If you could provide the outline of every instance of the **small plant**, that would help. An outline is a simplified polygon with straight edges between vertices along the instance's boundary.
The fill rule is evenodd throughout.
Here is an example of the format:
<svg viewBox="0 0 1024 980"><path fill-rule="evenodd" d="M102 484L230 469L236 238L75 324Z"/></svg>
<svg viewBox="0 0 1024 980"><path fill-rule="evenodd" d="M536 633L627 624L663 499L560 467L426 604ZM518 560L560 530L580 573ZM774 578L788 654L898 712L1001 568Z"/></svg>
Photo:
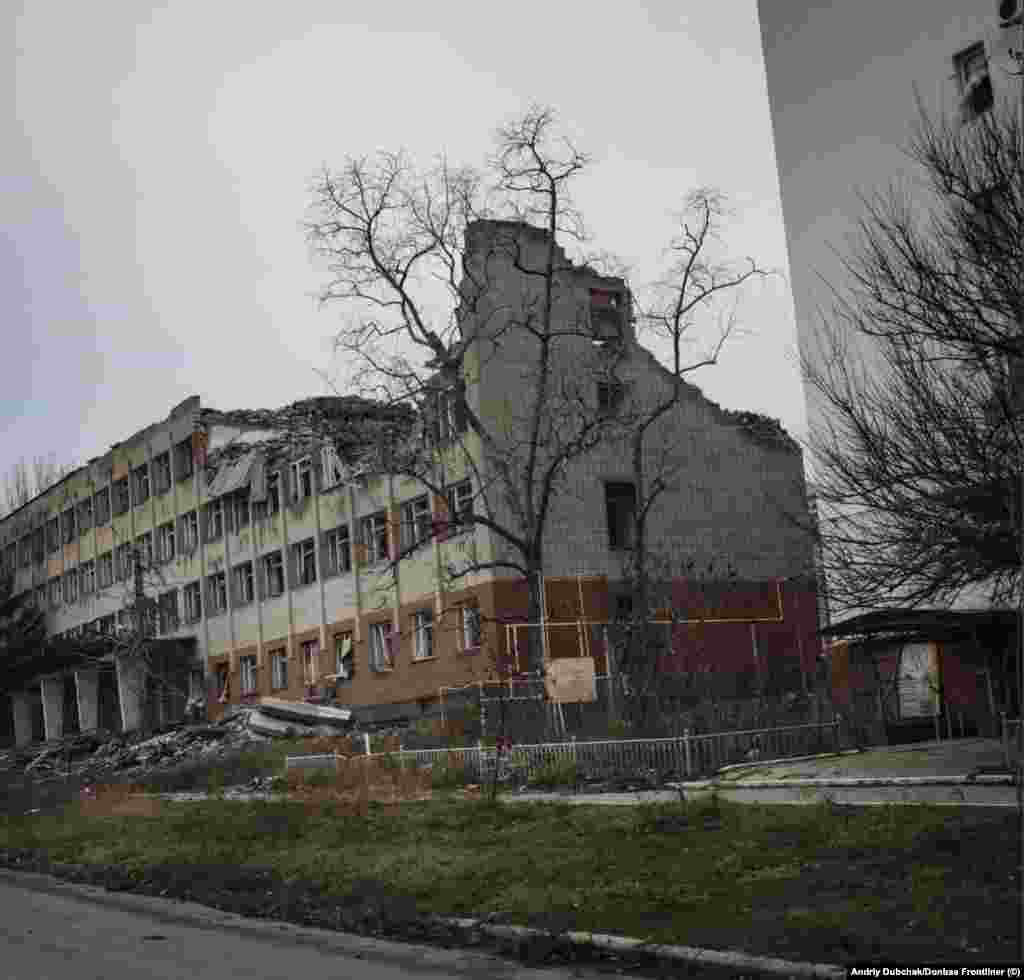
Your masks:
<svg viewBox="0 0 1024 980"><path fill-rule="evenodd" d="M620 719L611 719L608 724L608 733L610 737L620 739L627 738L630 732L630 725L626 720Z"/></svg>
<svg viewBox="0 0 1024 980"><path fill-rule="evenodd" d="M535 773L529 779L530 784L543 787L551 787L568 785L573 786L577 785L579 781L579 771L575 762L571 759L556 758L547 762Z"/></svg>
<svg viewBox="0 0 1024 980"><path fill-rule="evenodd" d="M219 767L215 767L210 770L208 774L207 781L208 791L210 795L216 798L223 797L225 781L225 774L223 769Z"/></svg>

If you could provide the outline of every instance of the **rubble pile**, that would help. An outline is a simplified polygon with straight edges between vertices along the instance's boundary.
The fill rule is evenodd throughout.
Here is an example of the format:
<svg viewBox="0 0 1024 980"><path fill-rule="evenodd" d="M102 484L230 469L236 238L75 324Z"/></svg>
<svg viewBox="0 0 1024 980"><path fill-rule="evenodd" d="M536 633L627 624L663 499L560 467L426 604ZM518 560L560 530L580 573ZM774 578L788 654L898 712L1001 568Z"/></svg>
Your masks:
<svg viewBox="0 0 1024 980"><path fill-rule="evenodd" d="M252 723L257 710L244 708L213 724L175 724L155 734L132 733L121 735L106 731L70 735L59 741L12 749L0 754L0 769L24 773L38 780L68 775L94 779L113 773L141 773L175 768L218 758L236 755L248 747L266 743L277 737L332 737L340 735L340 725L321 722L314 725L299 721L285 725L281 731L272 735L253 730Z"/></svg>

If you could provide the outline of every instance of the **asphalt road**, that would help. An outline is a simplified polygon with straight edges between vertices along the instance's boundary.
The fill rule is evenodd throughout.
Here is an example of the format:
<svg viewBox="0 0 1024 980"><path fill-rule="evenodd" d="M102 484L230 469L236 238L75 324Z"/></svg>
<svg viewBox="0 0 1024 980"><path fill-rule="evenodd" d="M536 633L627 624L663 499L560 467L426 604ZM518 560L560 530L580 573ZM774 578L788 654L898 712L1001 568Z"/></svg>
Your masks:
<svg viewBox="0 0 1024 980"><path fill-rule="evenodd" d="M6 980L145 980L152 978L204 980L311 977L368 980L443 980L447 978L473 978L477 980L596 980L609 975L580 968L541 970L478 952L440 949L385 941L245 918L194 904L136 895L108 893L96 888L62 882L39 875L0 871L0 976Z"/></svg>

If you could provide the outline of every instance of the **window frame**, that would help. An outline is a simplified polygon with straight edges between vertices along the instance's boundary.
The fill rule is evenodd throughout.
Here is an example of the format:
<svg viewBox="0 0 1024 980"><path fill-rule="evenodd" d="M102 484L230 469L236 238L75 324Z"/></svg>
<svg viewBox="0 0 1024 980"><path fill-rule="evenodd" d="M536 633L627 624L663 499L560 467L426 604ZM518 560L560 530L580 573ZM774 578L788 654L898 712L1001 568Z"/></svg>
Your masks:
<svg viewBox="0 0 1024 980"><path fill-rule="evenodd" d="M197 510L193 509L178 516L179 532L180 541L175 543L180 545L179 554L192 554L200 545L199 520Z"/></svg>
<svg viewBox="0 0 1024 980"><path fill-rule="evenodd" d="M129 477L127 475L111 483L112 505L112 516L122 516L130 511L131 507L131 490Z"/></svg>
<svg viewBox="0 0 1024 980"><path fill-rule="evenodd" d="M251 695L258 692L258 666L256 654L239 656L239 686L241 695Z"/></svg>
<svg viewBox="0 0 1024 980"><path fill-rule="evenodd" d="M114 582L120 582L127 581L132 573L132 542L124 542L114 548Z"/></svg>
<svg viewBox="0 0 1024 980"><path fill-rule="evenodd" d="M148 461L131 470L132 484L131 490L133 507L139 507L148 502L152 494L152 486Z"/></svg>
<svg viewBox="0 0 1024 980"><path fill-rule="evenodd" d="M216 498L215 500L209 501L203 505L204 519L203 523L204 539L206 543L222 540L225 533L223 498Z"/></svg>
<svg viewBox="0 0 1024 980"><path fill-rule="evenodd" d="M227 580L225 572L221 570L207 575L207 617L223 615L228 611Z"/></svg>
<svg viewBox="0 0 1024 980"><path fill-rule="evenodd" d="M156 529L156 559L161 563L172 561L177 557L177 532L176 521L172 520L158 525ZM169 554L166 544L169 539L170 543Z"/></svg>
<svg viewBox="0 0 1024 980"><path fill-rule="evenodd" d="M76 503L76 519L78 535L82 536L85 532L93 529L95 516L93 496L89 495Z"/></svg>
<svg viewBox="0 0 1024 980"><path fill-rule="evenodd" d="M344 523L327 531L324 536L325 577L329 577L351 573L353 557L350 531L348 523ZM344 561L342 561L342 545L344 545Z"/></svg>
<svg viewBox="0 0 1024 980"><path fill-rule="evenodd" d="M170 491L174 483L171 456L171 452L167 450L153 457L152 464L153 468L152 477L152 488L156 495L160 496Z"/></svg>
<svg viewBox="0 0 1024 980"><path fill-rule="evenodd" d="M293 504L297 504L312 497L315 490L314 482L313 461L311 456L306 456L289 464L290 486L290 499Z"/></svg>
<svg viewBox="0 0 1024 980"><path fill-rule="evenodd" d="M288 689L288 658L286 648L279 648L274 650L270 651L271 669L272 676L271 681L271 689L276 691Z"/></svg>
<svg viewBox="0 0 1024 980"><path fill-rule="evenodd" d="M413 661L417 662L434 658L434 610L428 606L414 612L412 616L414 641L413 646Z"/></svg>
<svg viewBox="0 0 1024 980"><path fill-rule="evenodd" d="M46 520L45 531L45 537L48 554L54 554L60 552L62 544L59 513L58 515Z"/></svg>
<svg viewBox="0 0 1024 980"><path fill-rule="evenodd" d="M361 526L363 534L363 542L366 547L367 565L374 565L390 560L390 538L387 511L383 510L361 518Z"/></svg>
<svg viewBox="0 0 1024 980"><path fill-rule="evenodd" d="M633 481L604 481L604 489L607 533L609 551L629 551L634 547L633 534L637 503L636 486ZM621 517L622 501L627 497L631 497L631 512L621 527L612 517ZM630 494L621 493L625 488L629 488Z"/></svg>
<svg viewBox="0 0 1024 980"><path fill-rule="evenodd" d="M94 594L96 590L96 566L94 560L88 560L80 563L78 567L79 583L79 595L83 598Z"/></svg>
<svg viewBox="0 0 1024 980"><path fill-rule="evenodd" d="M335 680L340 683L351 683L356 671L354 635L352 631L344 631L334 634L335 648ZM347 659L349 663L349 668L344 667ZM346 641L348 645L346 653Z"/></svg>
<svg viewBox="0 0 1024 980"><path fill-rule="evenodd" d="M184 620L185 624L193 624L201 621L203 614L203 606L202 587L200 581L196 580L185 584L182 589L183 594Z"/></svg>
<svg viewBox="0 0 1024 980"><path fill-rule="evenodd" d="M252 560L246 560L232 567L232 586L234 590L234 599L237 605L248 605L254 602L256 597L255 586L255 576Z"/></svg>
<svg viewBox="0 0 1024 980"><path fill-rule="evenodd" d="M370 671L377 673L386 673L394 670L393 638L394 634L393 623L389 620L369 623L369 655Z"/></svg>
<svg viewBox="0 0 1024 980"><path fill-rule="evenodd" d="M111 486L107 485L94 493L94 519L96 528L103 527L111 523L112 516L111 497Z"/></svg>
<svg viewBox="0 0 1024 980"><path fill-rule="evenodd" d="M174 633L180 628L181 622L177 588L172 588L160 594L157 598L158 627L161 634Z"/></svg>
<svg viewBox="0 0 1024 980"><path fill-rule="evenodd" d="M96 561L96 572L97 586L98 590L102 590L112 587L114 582L113 573L113 551L108 551L99 555Z"/></svg>
<svg viewBox="0 0 1024 980"><path fill-rule="evenodd" d="M304 685L309 686L315 685L320 675L320 646L319 639L312 639L300 642L300 661L302 665Z"/></svg>
<svg viewBox="0 0 1024 980"><path fill-rule="evenodd" d="M317 584L318 575L315 538L307 538L290 545L291 551L291 562L294 579L293 587L302 588Z"/></svg>
<svg viewBox="0 0 1024 980"><path fill-rule="evenodd" d="M411 552L430 542L432 535L432 518L429 495L422 495L402 504L401 536L401 549L403 553Z"/></svg>
<svg viewBox="0 0 1024 980"><path fill-rule="evenodd" d="M477 652L482 648L482 622L478 603L466 603L460 607L460 629L462 641L462 652ZM471 637L470 622L475 622L475 644L470 642ZM468 615L472 613L472 618Z"/></svg>
<svg viewBox="0 0 1024 980"><path fill-rule="evenodd" d="M283 553L278 549L260 557L261 571L265 585L265 594L267 598L278 598L284 595L287 588ZM271 571L275 571L279 574L280 588L277 592L271 588Z"/></svg>

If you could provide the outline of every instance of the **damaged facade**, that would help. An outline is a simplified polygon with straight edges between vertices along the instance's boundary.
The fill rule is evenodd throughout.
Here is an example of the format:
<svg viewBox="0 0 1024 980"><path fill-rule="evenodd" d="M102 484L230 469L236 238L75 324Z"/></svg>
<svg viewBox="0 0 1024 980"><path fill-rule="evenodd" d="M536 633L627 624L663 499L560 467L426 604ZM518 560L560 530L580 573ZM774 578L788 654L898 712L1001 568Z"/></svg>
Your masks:
<svg viewBox="0 0 1024 980"><path fill-rule="evenodd" d="M130 556L141 556L144 593L153 600L153 634L179 649L177 697L158 697L147 719L177 720L185 710L185 695L204 699L208 716L217 717L230 705L265 697L324 699L400 718L439 701L442 689L482 681L494 668L488 653L510 642L505 624L526 619L526 591L514 572L495 567L452 580L445 570L472 557L481 563L508 557L496 534L462 518L486 504L509 527L499 484L481 482L492 469L480 442L451 403L410 429L410 413L351 398L317 398L295 403L288 412L216 411L192 396L162 420L116 446L0 522L1 555L16 576L15 591L34 590L52 633L73 634L89 626L113 635L128 619L135 584ZM802 601L761 638L747 624L722 641L737 662L777 655L814 661L816 614L810 539L784 516L807 514L801 451L774 421L749 413L725 412L688 383L683 401L658 426L651 444L652 465L667 453L683 470L651 514L649 536L678 558L733 571L751 595L781 596L802 593ZM628 541L631 474L622 444L609 443L568 465L550 516L544 555L548 620L612 619ZM587 324L600 345L579 337L560 356L576 377L611 345L621 355L615 381L588 383L595 408L612 410L665 388L667 373L635 338L627 286L584 267L571 267L559 249L564 271L555 313ZM493 431L515 428L527 360L513 330L504 330L500 308L520 302L525 277L507 261L490 272L488 302L476 305L477 329L464 325L466 399ZM114 671L78 671L13 696L17 741L44 735L30 724L33 702L54 700L43 719L46 738L59 735L55 701L73 687L79 728L102 724L100 681L109 675L120 727L141 725L146 688L127 657L111 655ZM433 440L445 495L429 494L417 480L358 466L360 446L324 445L312 433L332 418L360 418L361 429L398 427ZM466 235L470 260L500 233L518 236L523 256L544 254L544 232L508 222L476 222ZM669 662L686 663L685 630L678 633ZM576 655L579 645L552 641L549 656ZM749 605L741 585L734 592L734 613ZM608 668L601 650L595 649L598 673ZM456 436L467 454L445 449Z"/></svg>

